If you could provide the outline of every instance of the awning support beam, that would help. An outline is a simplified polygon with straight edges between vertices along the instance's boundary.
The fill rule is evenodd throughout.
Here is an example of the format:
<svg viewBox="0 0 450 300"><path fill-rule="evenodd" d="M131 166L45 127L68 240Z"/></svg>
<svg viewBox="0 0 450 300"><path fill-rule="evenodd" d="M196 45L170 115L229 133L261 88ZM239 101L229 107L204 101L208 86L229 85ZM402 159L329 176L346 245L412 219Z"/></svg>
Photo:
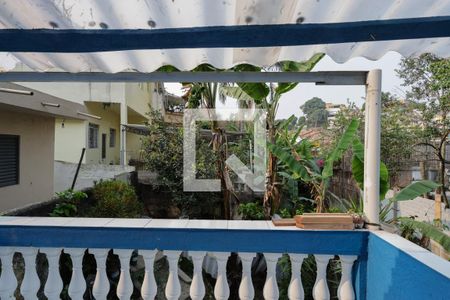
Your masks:
<svg viewBox="0 0 450 300"><path fill-rule="evenodd" d="M330 71L308 72L206 72L186 72L154 72L150 73L128 72L112 73L90 72L71 73L65 72L8 72L0 73L0 82L264 82L293 82L314 83L322 85L365 85L366 81L367 71Z"/></svg>

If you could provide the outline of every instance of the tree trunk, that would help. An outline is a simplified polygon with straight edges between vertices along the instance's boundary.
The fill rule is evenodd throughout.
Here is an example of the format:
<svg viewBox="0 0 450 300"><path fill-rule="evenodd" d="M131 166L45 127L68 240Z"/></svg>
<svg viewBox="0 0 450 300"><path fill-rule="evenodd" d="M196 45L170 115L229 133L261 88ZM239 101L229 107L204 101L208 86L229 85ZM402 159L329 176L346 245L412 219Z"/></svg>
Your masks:
<svg viewBox="0 0 450 300"><path fill-rule="evenodd" d="M214 121L212 123L212 128L213 140L212 142L213 150L216 154L216 173L220 180L221 184L221 188L223 200L224 210L224 219L229 220L231 219L230 201L231 193L227 185L225 176L225 172L227 172L225 164L226 157L225 148L224 150L225 143L224 130L218 126L218 122Z"/></svg>
<svg viewBox="0 0 450 300"><path fill-rule="evenodd" d="M443 202L445 203L445 208L450 208L448 199L446 193L446 183L445 164L445 160L441 159L440 164L440 177L441 189L440 187Z"/></svg>
<svg viewBox="0 0 450 300"><path fill-rule="evenodd" d="M266 174L266 188L263 201L264 212L267 219L270 219L271 216L279 206L280 196L277 185L276 186L277 157L270 152L269 151L269 156ZM269 128L268 133L268 139L271 144L276 143L275 138L276 130L274 126L274 122L268 119Z"/></svg>
<svg viewBox="0 0 450 300"><path fill-rule="evenodd" d="M419 162L419 166L420 170L421 180L428 180L428 174L426 164L426 160L424 161ZM423 197L428 199L430 198L428 194L426 192L423 196L422 194Z"/></svg>

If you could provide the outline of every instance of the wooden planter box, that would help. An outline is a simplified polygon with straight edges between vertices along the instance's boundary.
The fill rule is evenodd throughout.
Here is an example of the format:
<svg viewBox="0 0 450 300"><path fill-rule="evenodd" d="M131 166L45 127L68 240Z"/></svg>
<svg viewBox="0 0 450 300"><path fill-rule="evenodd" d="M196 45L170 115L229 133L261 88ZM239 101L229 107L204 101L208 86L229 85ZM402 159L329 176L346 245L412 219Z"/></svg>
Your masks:
<svg viewBox="0 0 450 300"><path fill-rule="evenodd" d="M354 228L353 218L350 214L344 213L306 213L302 215L296 215L294 219L297 227L305 229L318 229L341 230L353 230Z"/></svg>

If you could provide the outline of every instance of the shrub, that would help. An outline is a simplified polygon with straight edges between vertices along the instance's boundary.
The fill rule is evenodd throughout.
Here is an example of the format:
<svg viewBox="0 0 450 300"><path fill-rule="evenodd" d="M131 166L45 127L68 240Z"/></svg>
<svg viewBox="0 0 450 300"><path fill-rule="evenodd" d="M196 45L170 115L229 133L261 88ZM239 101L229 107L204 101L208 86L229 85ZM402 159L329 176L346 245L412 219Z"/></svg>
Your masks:
<svg viewBox="0 0 450 300"><path fill-rule="evenodd" d="M78 210L77 205L79 205L81 201L88 198L87 194L81 191L76 191L69 189L64 191L55 193L57 196L61 202L61 203L56 204L55 208L49 214L49 216L54 217L73 217L77 215Z"/></svg>
<svg viewBox="0 0 450 300"><path fill-rule="evenodd" d="M245 220L265 220L264 210L261 204L250 202L245 204L240 204L238 210L239 213L242 214L242 218Z"/></svg>
<svg viewBox="0 0 450 300"><path fill-rule="evenodd" d="M49 216L54 217L72 217L76 216L78 210L76 205L71 203L64 202L62 203L56 204L55 208L52 211L49 215Z"/></svg>
<svg viewBox="0 0 450 300"><path fill-rule="evenodd" d="M64 202L69 202L75 204L77 204L84 200L88 198L87 194L81 191L75 191L71 189L69 189L61 192L57 192L56 194L59 199L60 200Z"/></svg>
<svg viewBox="0 0 450 300"><path fill-rule="evenodd" d="M142 213L143 208L140 202L138 200L134 188L128 184L120 181L110 180L105 181L101 181L93 186L92 194L95 204L91 211L90 216L95 217L105 217L130 218L139 217Z"/></svg>

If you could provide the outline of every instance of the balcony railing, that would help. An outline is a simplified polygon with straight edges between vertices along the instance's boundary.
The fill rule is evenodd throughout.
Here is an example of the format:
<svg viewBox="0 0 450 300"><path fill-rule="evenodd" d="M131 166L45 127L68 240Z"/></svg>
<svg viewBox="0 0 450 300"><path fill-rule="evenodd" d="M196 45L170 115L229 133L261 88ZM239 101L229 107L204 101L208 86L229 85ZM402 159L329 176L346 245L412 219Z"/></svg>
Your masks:
<svg viewBox="0 0 450 300"><path fill-rule="evenodd" d="M155 299L157 288L153 267L156 253L161 250L168 260L169 274L165 289L166 299L180 299L181 289L178 274L178 263L181 252L187 253L191 257L194 268L190 291L191 299L204 299L205 289L202 274L202 266L205 256L214 257L217 265L217 273L214 293L215 299L228 299L230 295L226 266L231 252L238 253L242 264L242 276L238 293L240 299L254 299L255 293L251 276L252 261L257 253L263 253L267 267L267 272L263 292L264 299L279 299L279 293L276 277L276 266L281 255L287 253L290 257L292 273L288 291L288 299L304 299L301 275L301 266L304 258L313 253L317 266L317 274L312 294L315 299L330 299L330 294L326 279L328 261L337 255L341 263L341 277L338 290L338 299L438 299L450 291L450 264L399 237L385 232L351 231L302 230L291 227L275 227L269 221L232 221L137 219L90 219L67 218L0 217L0 257L2 268L0 279L0 296L1 300L13 298L18 283L12 265L13 255L17 252L22 254L25 265L25 273L19 289L24 299L35 299L41 283L36 271L36 256L38 252L45 254L48 262L48 276L44 283L44 294L49 299L59 299L63 286L59 270L60 253L69 254L72 261L72 274L68 290L71 299L82 299L87 287L83 272L83 257L86 250L95 256L97 268L92 293L96 300L105 299L111 287L106 272L106 258L110 250L120 258L120 276L116 291L118 299L130 299L134 289L130 274L130 257L136 249L145 262L145 273L140 290L142 299Z"/></svg>

